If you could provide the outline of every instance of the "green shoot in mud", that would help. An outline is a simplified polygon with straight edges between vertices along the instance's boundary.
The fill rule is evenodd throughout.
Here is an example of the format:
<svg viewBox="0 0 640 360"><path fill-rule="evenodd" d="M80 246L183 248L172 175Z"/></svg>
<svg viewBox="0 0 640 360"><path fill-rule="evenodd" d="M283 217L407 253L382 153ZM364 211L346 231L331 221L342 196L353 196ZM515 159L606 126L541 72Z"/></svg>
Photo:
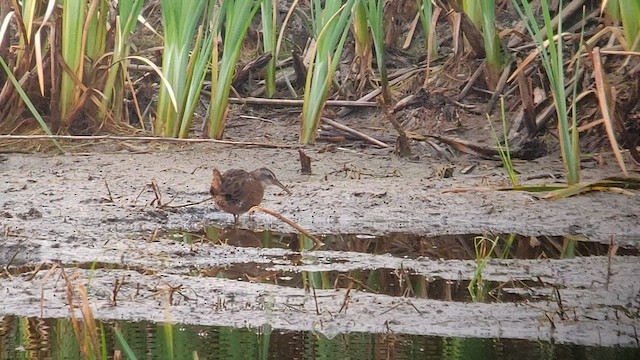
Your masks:
<svg viewBox="0 0 640 360"><path fill-rule="evenodd" d="M576 250L577 242L574 237L570 236L565 236L563 239L563 245L562 249L561 258L575 258L576 254Z"/></svg>
<svg viewBox="0 0 640 360"><path fill-rule="evenodd" d="M462 0L462 6L463 10L467 15L473 24L479 29L481 28L483 13L482 2L475 0Z"/></svg>
<svg viewBox="0 0 640 360"><path fill-rule="evenodd" d="M474 239L474 247L476 258L476 269L472 278L468 286L468 290L473 302L480 302L484 301L489 290L486 286L485 280L483 280L482 273L488 262L498 243L499 238L492 239L484 236L479 236Z"/></svg>
<svg viewBox="0 0 640 360"><path fill-rule="evenodd" d="M172 360L174 359L174 342L175 344L174 336L173 325L170 321L170 319L166 319L169 320L164 322L162 327L164 336L165 343L167 347L167 359ZM170 309L170 305L167 305L166 313L168 314ZM168 315L165 316L169 317Z"/></svg>
<svg viewBox="0 0 640 360"><path fill-rule="evenodd" d="M624 33L624 40L622 42L627 51L640 51L640 2L633 0L604 0L602 3L601 9L606 7L606 13L615 26L622 22L622 29Z"/></svg>
<svg viewBox="0 0 640 360"><path fill-rule="evenodd" d="M506 259L510 257L511 251L511 249L516 239L516 233L512 233L507 236L507 238L501 256L502 259Z"/></svg>
<svg viewBox="0 0 640 360"><path fill-rule="evenodd" d="M511 156L508 139L508 127L506 121L505 105L503 96L500 99L503 137L501 142L496 133L491 120L487 113L487 116L493 136L495 140L498 151L504 168L508 175L511 182L513 186L517 188L519 185L517 178L516 173Z"/></svg>
<svg viewBox="0 0 640 360"><path fill-rule="evenodd" d="M260 327L257 335L258 337L258 359L265 359L269 358L270 353L269 349L271 341L271 336L273 332L272 326L268 323ZM266 303L267 310L266 310L268 317L273 307L273 299L269 296Z"/></svg>
<svg viewBox="0 0 640 360"><path fill-rule="evenodd" d="M104 359L108 359L107 348L107 340L104 325L101 321L100 326L100 340L101 358Z"/></svg>
<svg viewBox="0 0 640 360"><path fill-rule="evenodd" d="M619 23L620 21L620 9L619 0L607 0L603 1L603 6L606 6L607 14L613 23Z"/></svg>
<svg viewBox="0 0 640 360"><path fill-rule="evenodd" d="M435 38L435 31L431 30L434 10L433 12L433 6L430 0L417 0L417 3L421 25L424 33L426 45L425 48L432 50L427 55L431 57L437 55L438 49Z"/></svg>
<svg viewBox="0 0 640 360"><path fill-rule="evenodd" d="M371 64L372 54L371 41L365 6L365 1L358 1L354 4L353 17L353 28L352 32L354 41L354 62L357 66L357 82L356 86L358 96L362 96L366 85L367 85L371 74Z"/></svg>

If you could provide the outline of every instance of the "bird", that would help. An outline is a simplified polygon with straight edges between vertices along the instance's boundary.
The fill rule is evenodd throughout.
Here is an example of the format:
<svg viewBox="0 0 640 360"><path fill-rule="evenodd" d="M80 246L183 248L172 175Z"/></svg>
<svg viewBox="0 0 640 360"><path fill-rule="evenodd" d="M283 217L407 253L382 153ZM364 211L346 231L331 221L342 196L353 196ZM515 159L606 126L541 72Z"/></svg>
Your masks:
<svg viewBox="0 0 640 360"><path fill-rule="evenodd" d="M221 174L217 168L214 168L212 181L210 187L210 192L216 205L223 211L234 215L234 228L238 227L240 215L248 212L251 208L260 204L263 198L265 188L269 185L274 185L279 187L289 194L291 193L276 177L272 171L266 168L260 168L250 172L240 169L230 169Z"/></svg>

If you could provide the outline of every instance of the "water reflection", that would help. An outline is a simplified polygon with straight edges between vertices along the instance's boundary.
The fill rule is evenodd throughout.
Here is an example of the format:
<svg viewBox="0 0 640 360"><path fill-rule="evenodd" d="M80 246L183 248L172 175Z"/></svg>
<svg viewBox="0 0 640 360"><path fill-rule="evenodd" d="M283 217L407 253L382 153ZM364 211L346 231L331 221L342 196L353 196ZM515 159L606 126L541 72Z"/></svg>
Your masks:
<svg viewBox="0 0 640 360"><path fill-rule="evenodd" d="M469 288L470 280L452 280L413 274L408 270L400 271L393 269L356 270L347 272L333 271L302 271L298 272L282 271L277 271L270 269L271 263L256 263L251 262L234 264L226 266L201 269L201 276L220 277L243 281L259 282L292 287L310 289L333 289L342 288L401 297L412 297L447 301L472 302ZM518 302L528 300L536 300L547 299L546 295L540 295L549 292L543 290L545 284L533 281L523 281L519 280L501 283L492 281L483 282L484 295L481 301L488 302Z"/></svg>
<svg viewBox="0 0 640 360"><path fill-rule="evenodd" d="M372 236L364 234L334 234L318 236L324 245L321 250L334 251L347 251L374 254L390 254L398 257L413 258L425 257L452 260L450 259L469 260L477 259L473 240L482 235L492 239L499 238L492 257L527 259L556 259L564 257L567 241L575 242L575 256L607 256L611 250L610 244L597 243L585 238L550 236L531 237L512 234L491 236L474 234L456 235L447 235L432 237L402 233L393 233L382 236ZM215 227L207 227L198 232L187 232L180 230L169 231L166 236L173 240L190 243L207 242L242 247L286 248L294 250L307 250L313 248L313 242L300 234L286 234L268 231L252 231L244 229L231 229ZM616 255L639 256L640 252L637 246L616 247Z"/></svg>
<svg viewBox="0 0 640 360"><path fill-rule="evenodd" d="M584 347L518 340L459 338L388 334L355 333L338 335L331 340L318 333L310 332L273 330L268 325L258 329L177 325L169 327L149 322L131 322L117 321L99 323L98 327L104 329L104 343L103 348L109 359L113 358L114 353L124 351L115 336L114 327L118 328L126 342L138 359L168 359L173 351L173 359L192 359L196 353L199 359L368 359L521 359L639 359L640 350L627 348ZM82 359L80 346L69 319L42 319L5 316L0 318L0 359ZM168 328L173 337L167 337Z"/></svg>
<svg viewBox="0 0 640 360"><path fill-rule="evenodd" d="M410 269L384 269L341 271L330 270L316 271L297 271L297 265L312 263L313 252L295 253L279 259L273 258L263 262L249 262L199 269L201 275L308 289L349 289L393 296L425 298L445 301L478 302L518 302L532 300L552 300L553 287L536 280L519 280L500 283L483 280L480 275L475 283L467 280L456 281L417 274ZM480 259L497 258L538 259L562 257L567 243L575 244L572 253L578 256L597 255L638 255L638 248L625 248L564 237L542 237L536 238L514 235L483 237L489 241L479 241L478 235L453 235L433 237L397 233L379 237L364 235L325 235L320 238L326 244L322 250L355 252L375 254L389 254L396 257L409 258L424 257L451 260L476 260L480 264ZM214 227L208 227L197 233L177 231L168 233L171 239L192 243L207 242L243 247L265 247L290 249L295 251L312 248L313 242L301 235L276 233L268 231L254 232L241 229L225 229ZM278 270L277 264L288 270Z"/></svg>

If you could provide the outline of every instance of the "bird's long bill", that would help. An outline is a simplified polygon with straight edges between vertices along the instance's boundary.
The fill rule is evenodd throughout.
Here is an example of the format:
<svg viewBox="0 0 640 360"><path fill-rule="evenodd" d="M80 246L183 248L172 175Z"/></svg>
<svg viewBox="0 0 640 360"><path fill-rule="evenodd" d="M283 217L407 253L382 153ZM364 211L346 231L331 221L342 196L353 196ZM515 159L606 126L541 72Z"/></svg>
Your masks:
<svg viewBox="0 0 640 360"><path fill-rule="evenodd" d="M291 193L289 189L278 180L274 178L273 180L272 178L272 184L277 186L284 190L287 194L291 195Z"/></svg>

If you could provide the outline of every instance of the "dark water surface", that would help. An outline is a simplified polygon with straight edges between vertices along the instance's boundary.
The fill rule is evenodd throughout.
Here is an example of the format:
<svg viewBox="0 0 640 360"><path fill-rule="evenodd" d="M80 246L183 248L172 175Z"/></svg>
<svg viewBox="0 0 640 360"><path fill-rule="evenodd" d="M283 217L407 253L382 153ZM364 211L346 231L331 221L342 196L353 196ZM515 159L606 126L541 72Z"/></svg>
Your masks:
<svg viewBox="0 0 640 360"><path fill-rule="evenodd" d="M640 350L636 348L590 347L504 339L486 339L385 334L355 333L339 335L332 339L311 331L302 332L278 331L265 327L258 329L196 326L177 324L170 326L148 322L117 322L97 322L97 329L104 328L104 344L101 348L110 360L114 353L123 349L116 339L114 330L116 326L138 359L193 359L195 353L199 359L452 359L559 359L592 359L596 360L617 359L640 359ZM69 319L45 319L5 316L0 319L0 359L82 359L81 348Z"/></svg>

